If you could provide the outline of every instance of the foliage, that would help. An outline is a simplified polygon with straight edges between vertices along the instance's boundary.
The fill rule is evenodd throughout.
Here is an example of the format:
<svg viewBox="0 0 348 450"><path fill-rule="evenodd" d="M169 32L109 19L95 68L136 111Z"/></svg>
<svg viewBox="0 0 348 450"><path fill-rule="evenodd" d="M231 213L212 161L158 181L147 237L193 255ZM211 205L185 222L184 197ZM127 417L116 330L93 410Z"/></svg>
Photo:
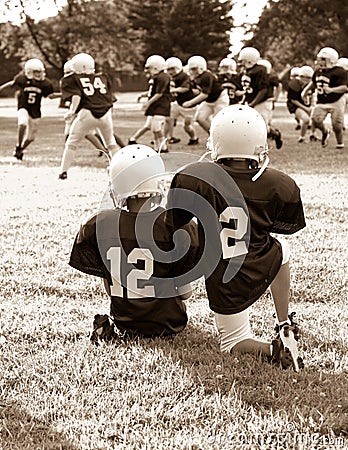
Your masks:
<svg viewBox="0 0 348 450"><path fill-rule="evenodd" d="M232 6L232 1L208 0L145 0L141 3L133 2L130 18L134 28L143 31L143 40L145 48L144 54L146 57L152 54L160 54L164 57L176 56L185 61L190 55L199 54L206 58L215 60L220 59L228 54L230 44L228 34L233 25L233 20L230 14Z"/></svg>
<svg viewBox="0 0 348 450"><path fill-rule="evenodd" d="M348 55L348 42L346 38L348 34L348 3L340 0L333 0L329 2L325 0L270 0L264 10L258 23L253 26L253 38L246 44L257 47L265 57L270 58L279 70L288 63L292 65L311 63L316 53L321 47L328 46L334 47L343 55Z"/></svg>

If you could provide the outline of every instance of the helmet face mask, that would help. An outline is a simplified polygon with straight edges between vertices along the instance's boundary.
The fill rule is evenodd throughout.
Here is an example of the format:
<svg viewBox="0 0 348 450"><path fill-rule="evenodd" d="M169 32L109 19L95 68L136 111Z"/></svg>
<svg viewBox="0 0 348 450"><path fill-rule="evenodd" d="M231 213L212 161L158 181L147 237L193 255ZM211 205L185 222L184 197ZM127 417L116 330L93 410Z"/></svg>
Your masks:
<svg viewBox="0 0 348 450"><path fill-rule="evenodd" d="M189 57L188 64L188 68L191 78L195 78L200 75L205 71L207 70L207 64L206 60L202 56L196 55Z"/></svg>
<svg viewBox="0 0 348 450"><path fill-rule="evenodd" d="M335 66L337 62L339 57L338 52L334 49L330 47L323 47L318 53L316 57L315 64L321 69L327 69L331 68Z"/></svg>
<svg viewBox="0 0 348 450"><path fill-rule="evenodd" d="M165 167L162 159L158 153L148 146L137 144L126 146L119 150L112 158L109 171L111 195L117 207L125 207L128 198L154 198L158 205L162 199L163 193L163 189L161 181L165 173Z"/></svg>
<svg viewBox="0 0 348 450"><path fill-rule="evenodd" d="M166 69L167 73L171 76L177 75L179 73L183 70L183 66L181 61L179 58L173 57L171 57L166 60Z"/></svg>
<svg viewBox="0 0 348 450"><path fill-rule="evenodd" d="M229 58L225 58L221 60L219 64L219 73L222 74L230 75L238 73L237 72L237 65L234 59Z"/></svg>
<svg viewBox="0 0 348 450"><path fill-rule="evenodd" d="M258 63L259 59L260 59L260 55L259 51L255 48L251 47L245 47L240 51L238 59L238 64L243 68L247 69L251 68Z"/></svg>
<svg viewBox="0 0 348 450"><path fill-rule="evenodd" d="M24 67L24 72L27 78L29 79L33 79L39 81L44 79L45 77L45 68L41 60L35 58L27 60Z"/></svg>
<svg viewBox="0 0 348 450"><path fill-rule="evenodd" d="M73 72L77 74L91 74L95 72L95 63L94 59L91 55L84 53L80 53L76 55L71 59L71 67Z"/></svg>

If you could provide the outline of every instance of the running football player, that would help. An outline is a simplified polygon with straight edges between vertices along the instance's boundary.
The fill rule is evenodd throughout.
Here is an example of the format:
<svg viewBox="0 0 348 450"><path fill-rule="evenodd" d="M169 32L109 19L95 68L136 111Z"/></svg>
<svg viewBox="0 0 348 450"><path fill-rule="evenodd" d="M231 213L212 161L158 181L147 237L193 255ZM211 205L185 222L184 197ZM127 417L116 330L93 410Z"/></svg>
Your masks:
<svg viewBox="0 0 348 450"><path fill-rule="evenodd" d="M222 87L227 90L230 105L240 103L243 98L243 92L237 72L237 64L235 60L231 58L224 58L219 62L218 73L218 80Z"/></svg>
<svg viewBox="0 0 348 450"><path fill-rule="evenodd" d="M95 74L95 61L91 55L83 53L79 53L71 59L72 72L69 76L65 77L61 87L63 98L71 98L71 103L68 112L64 115L67 122L72 121L62 158L60 170L59 179L63 180L67 178L67 173L73 162L75 157L75 153L78 145L84 137L97 127L108 151L113 155L117 151L117 146L113 131L112 113L113 101L113 94L111 81L107 75L101 72Z"/></svg>
<svg viewBox="0 0 348 450"><path fill-rule="evenodd" d="M199 89L199 93L193 99L186 101L181 105L185 108L191 108L199 104L194 120L209 134L211 119L220 110L229 104L227 92L224 88L222 88L217 78L217 76L207 69L207 62L202 56L196 55L190 57L187 64L191 79L192 79Z"/></svg>
<svg viewBox="0 0 348 450"><path fill-rule="evenodd" d="M256 48L250 47L245 47L239 52L238 61L240 76L240 82L243 88L245 94L243 104L246 104L256 109L264 119L266 123L268 131L268 136L275 141L277 150L281 148L283 144L280 130L271 126L272 113L273 109L273 87L270 83L266 68L258 63L260 59L260 53Z"/></svg>
<svg viewBox="0 0 348 450"><path fill-rule="evenodd" d="M165 130L165 135L168 139L168 143L176 143L180 141L172 136L175 122L181 117L184 121L184 129L189 137L188 145L198 145L198 138L193 123L193 121L196 110L195 108L183 108L182 104L187 101L191 100L195 95L193 92L190 78L188 74L183 71L182 61L176 57L171 57L166 60L166 72L171 76L171 83L170 92L173 98L170 115L166 120Z"/></svg>
<svg viewBox="0 0 348 450"><path fill-rule="evenodd" d="M44 65L41 60L34 58L26 61L24 67L24 73L20 73L12 80L0 86L0 91L8 87L12 87L16 88L18 128L17 138L17 142L13 156L19 160L23 159L24 150L35 140L40 122L41 115L41 102L43 97L47 97L53 99L61 95L53 92L53 86L50 80L46 78Z"/></svg>
<svg viewBox="0 0 348 450"><path fill-rule="evenodd" d="M291 235L306 226L299 189L294 180L282 172L268 168L267 129L264 119L255 109L245 105L231 105L219 112L212 121L208 143L213 162L205 161L189 164L175 174L169 191L167 221L175 232L195 215L199 224L199 238L202 251L201 267L205 280L210 308L214 312L222 351L237 353L259 353L285 368L292 366L296 372L304 365L297 349L298 327L295 323L293 314L288 313L290 285L289 248L286 241L275 238L272 233ZM253 336L249 321L250 306L258 300L269 286L272 293L277 319L275 340L267 342Z"/></svg>
<svg viewBox="0 0 348 450"><path fill-rule="evenodd" d="M198 243L195 223L191 222L184 228L190 237L190 245L187 251L180 256L180 243L174 244L173 236L164 221L164 209L159 206L163 192L161 180L165 172L163 160L157 152L144 145L136 144L124 147L117 152L112 159L109 171L112 198L116 207L103 209L82 225L73 245L69 265L87 274L103 278L106 290L111 300L110 312L112 321L120 332L144 336L164 336L178 333L185 328L188 318L183 300L189 298L191 294L190 284L180 283L183 268L190 270ZM96 315L94 329L91 339L95 340L113 337L114 333L108 317L104 315Z"/></svg>
<svg viewBox="0 0 348 450"><path fill-rule="evenodd" d="M345 105L346 103L344 94L347 92L347 76L346 72L343 68L336 65L339 58L338 52L334 48L328 47L324 47L318 53L315 61L316 67L312 79L302 91L302 96L305 100L309 91L315 88L317 93L317 103L313 111L312 117L313 125L322 131L322 136L321 145L325 148L328 144L330 133L330 129L324 125L324 120L330 113L332 126L336 140L336 148L344 148L343 138L344 118Z"/></svg>

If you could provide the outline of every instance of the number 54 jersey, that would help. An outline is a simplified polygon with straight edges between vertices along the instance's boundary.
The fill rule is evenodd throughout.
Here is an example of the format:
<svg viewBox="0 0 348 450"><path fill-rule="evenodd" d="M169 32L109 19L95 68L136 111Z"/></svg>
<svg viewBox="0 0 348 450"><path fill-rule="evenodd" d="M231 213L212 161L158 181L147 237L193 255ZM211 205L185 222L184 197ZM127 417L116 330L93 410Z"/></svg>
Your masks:
<svg viewBox="0 0 348 450"><path fill-rule="evenodd" d="M183 329L187 322L186 306L179 297L177 288L186 284L185 275L193 267L198 243L196 225L192 222L186 226L182 242L183 246L174 244L173 237L164 221L163 208L158 208L153 211L138 214L119 209L105 210L98 213L82 225L73 245L69 263L73 267L85 273L105 278L111 297L111 313L118 328L124 331L134 331L146 336L177 333Z"/></svg>
<svg viewBox="0 0 348 450"><path fill-rule="evenodd" d="M82 109L90 110L92 114L95 118L99 118L105 115L108 110L113 106L114 97L112 91L112 84L109 76L103 73L97 73L93 74L71 74L62 78L61 81L61 91L63 100L70 99L72 96L77 95L81 97L79 106L76 112L78 112Z"/></svg>

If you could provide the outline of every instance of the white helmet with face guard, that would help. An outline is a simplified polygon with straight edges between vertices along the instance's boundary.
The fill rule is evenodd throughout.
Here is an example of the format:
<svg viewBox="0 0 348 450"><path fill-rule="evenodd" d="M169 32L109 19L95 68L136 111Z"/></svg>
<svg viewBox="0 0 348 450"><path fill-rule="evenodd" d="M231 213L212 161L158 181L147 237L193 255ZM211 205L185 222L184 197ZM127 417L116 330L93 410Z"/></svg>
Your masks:
<svg viewBox="0 0 348 450"><path fill-rule="evenodd" d="M305 65L301 67L300 68L298 76L304 78L312 78L314 71L312 67L307 65Z"/></svg>
<svg viewBox="0 0 348 450"><path fill-rule="evenodd" d="M37 59L38 58L34 58L26 61L24 67L24 72L25 74L28 79L43 80L45 77L45 69L44 65L41 60Z"/></svg>
<svg viewBox="0 0 348 450"><path fill-rule="evenodd" d="M134 197L140 197L144 198L157 196L161 200L163 193L163 186L162 179L165 173L165 168L164 163L160 155L155 150L145 145L137 144L133 144L124 147L117 152L112 158L109 169L109 174L111 190L111 194L116 204L121 207L125 202L127 198Z"/></svg>
<svg viewBox="0 0 348 450"><path fill-rule="evenodd" d="M336 66L341 67L345 70L348 71L348 58L344 57L342 57L337 60Z"/></svg>
<svg viewBox="0 0 348 450"><path fill-rule="evenodd" d="M231 58L224 58L220 61L219 66L219 73L224 74L236 74L237 72L237 64L235 60Z"/></svg>
<svg viewBox="0 0 348 450"><path fill-rule="evenodd" d="M338 60L339 56L338 52L334 49L330 47L323 47L318 53L316 57L316 61L315 61L319 68L331 68L335 66Z"/></svg>
<svg viewBox="0 0 348 450"><path fill-rule="evenodd" d="M190 74L193 74L193 72L198 75L202 74L203 72L207 70L207 63L204 57L203 57L199 55L194 55L189 58L187 63Z"/></svg>
<svg viewBox="0 0 348 450"><path fill-rule="evenodd" d="M290 71L290 75L289 73L290 79L291 79L295 78L299 76L300 68L301 67L296 66L294 67L292 67Z"/></svg>
<svg viewBox="0 0 348 450"><path fill-rule="evenodd" d="M162 56L158 55L150 55L152 56L148 57L145 63L145 71L149 72L151 76L153 76L164 70L166 67L166 62L164 58Z"/></svg>
<svg viewBox="0 0 348 450"><path fill-rule="evenodd" d="M256 64L257 64L260 58L260 54L258 50L256 48L252 47L246 47L242 49L241 50L238 57L238 61L239 65L243 66L248 69L252 67Z"/></svg>
<svg viewBox="0 0 348 450"><path fill-rule="evenodd" d="M268 165L269 160L268 156L267 133L267 127L263 118L255 109L245 105L231 105L221 110L212 120L208 142L208 147L211 151L211 156L214 161L218 161L223 159L250 160L256 161L258 165L263 164L259 171L252 179L254 181L261 175Z"/></svg>
<svg viewBox="0 0 348 450"><path fill-rule="evenodd" d="M179 58L175 57L171 57L166 60L166 70L173 70L175 74L176 74L180 73L183 68L183 66L182 62Z"/></svg>
<svg viewBox="0 0 348 450"><path fill-rule="evenodd" d="M67 60L69 61L66 61L63 67L63 70L64 76L71 75L69 74L73 73L73 69L71 60Z"/></svg>
<svg viewBox="0 0 348 450"><path fill-rule="evenodd" d="M74 73L79 74L91 74L95 72L95 63L94 59L91 55L84 53L79 53L74 56L71 60L71 66Z"/></svg>

